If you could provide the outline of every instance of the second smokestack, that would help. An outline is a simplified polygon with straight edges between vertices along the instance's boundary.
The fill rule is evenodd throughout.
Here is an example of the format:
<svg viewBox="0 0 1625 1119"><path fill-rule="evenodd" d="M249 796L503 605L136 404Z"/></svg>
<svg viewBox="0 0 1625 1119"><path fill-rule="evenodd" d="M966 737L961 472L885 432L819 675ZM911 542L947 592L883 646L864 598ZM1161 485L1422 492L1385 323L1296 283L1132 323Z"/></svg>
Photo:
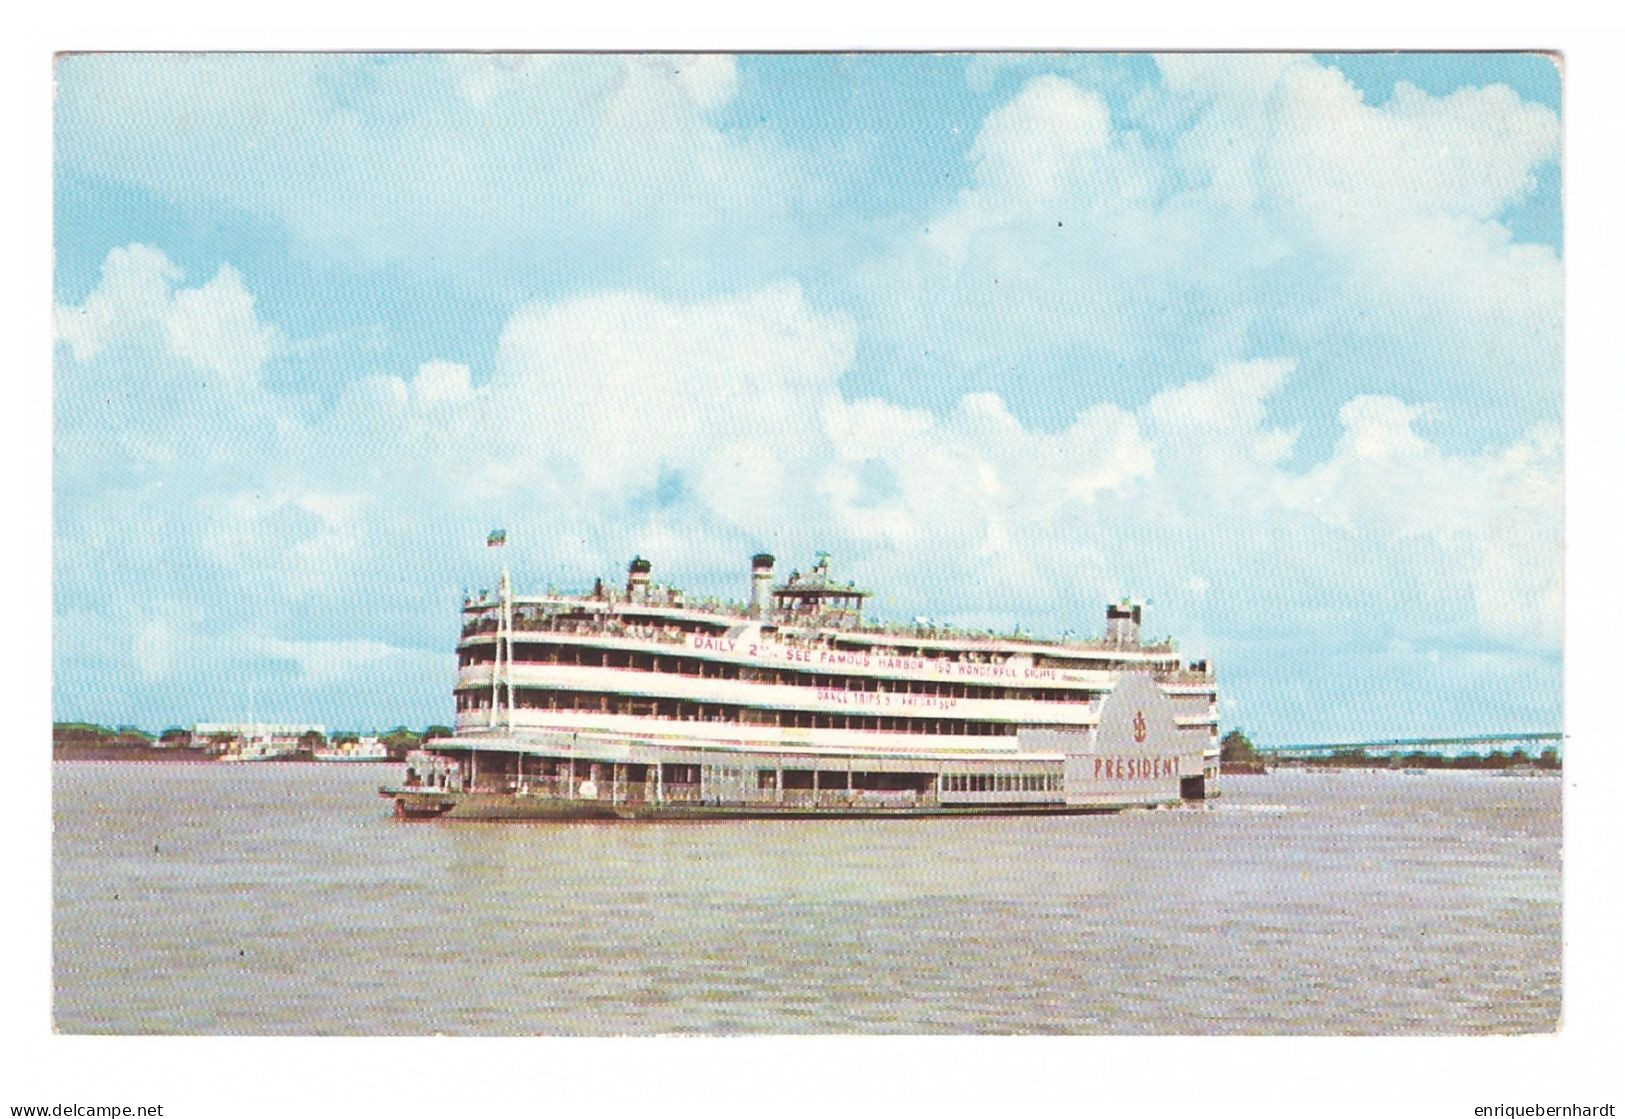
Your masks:
<svg viewBox="0 0 1625 1119"><path fill-rule="evenodd" d="M775 557L770 554L760 553L752 557L751 572L751 585L749 601L749 615L753 618L761 618L767 615L770 609L773 572Z"/></svg>

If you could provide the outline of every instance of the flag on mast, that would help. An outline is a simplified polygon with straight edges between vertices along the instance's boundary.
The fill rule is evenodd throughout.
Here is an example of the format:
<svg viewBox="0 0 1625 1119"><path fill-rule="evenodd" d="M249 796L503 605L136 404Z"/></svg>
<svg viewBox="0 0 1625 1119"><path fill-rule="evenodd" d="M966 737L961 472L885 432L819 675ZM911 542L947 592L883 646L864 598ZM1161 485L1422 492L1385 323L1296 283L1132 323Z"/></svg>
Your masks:
<svg viewBox="0 0 1625 1119"><path fill-rule="evenodd" d="M506 541L506 529L494 529L488 534L487 543L487 547L501 547L505 545Z"/></svg>

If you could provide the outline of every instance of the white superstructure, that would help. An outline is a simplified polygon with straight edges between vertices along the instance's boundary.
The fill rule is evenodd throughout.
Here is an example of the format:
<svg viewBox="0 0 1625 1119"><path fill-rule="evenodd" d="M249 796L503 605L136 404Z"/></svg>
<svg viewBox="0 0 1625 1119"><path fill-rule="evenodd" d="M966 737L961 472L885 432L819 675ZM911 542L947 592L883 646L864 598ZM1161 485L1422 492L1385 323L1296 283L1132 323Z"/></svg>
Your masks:
<svg viewBox="0 0 1625 1119"><path fill-rule="evenodd" d="M775 806L879 802L929 806L1108 807L1215 795L1217 775L1216 683L1210 662L1182 665L1174 643L1143 643L1138 603L1110 605L1104 640L1062 641L964 632L925 624L880 627L864 624L865 591L832 578L828 558L776 585L771 555L753 557L749 600L735 604L690 602L682 592L652 584L648 560L632 560L624 590L599 584L587 595L515 595L505 573L496 592L466 599L456 687L456 737L435 743L411 776L440 786L451 774L461 791L577 800L624 794L634 806L656 803ZM1113 695L1126 709L1121 742L1111 741Z"/></svg>

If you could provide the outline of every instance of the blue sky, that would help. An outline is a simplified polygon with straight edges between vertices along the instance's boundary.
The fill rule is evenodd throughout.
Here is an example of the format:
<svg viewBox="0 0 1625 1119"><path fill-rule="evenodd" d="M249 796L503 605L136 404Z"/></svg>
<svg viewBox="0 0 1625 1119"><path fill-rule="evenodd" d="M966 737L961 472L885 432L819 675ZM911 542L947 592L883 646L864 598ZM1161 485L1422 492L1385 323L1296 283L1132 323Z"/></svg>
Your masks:
<svg viewBox="0 0 1625 1119"><path fill-rule="evenodd" d="M1096 631L1107 599L1149 596L1149 626L1220 665L1225 720L1273 741L1546 728L1561 724L1562 256L1559 72L1537 55L1032 55L988 56L71 56L57 70L54 703L57 717L160 726L244 716L252 685L258 716L363 727L448 721L458 593L492 582L484 532L503 524L521 585L585 587L641 552L661 576L699 593L742 594L751 552L772 550L788 569L827 548L841 572L877 590L879 612L1055 633Z"/></svg>

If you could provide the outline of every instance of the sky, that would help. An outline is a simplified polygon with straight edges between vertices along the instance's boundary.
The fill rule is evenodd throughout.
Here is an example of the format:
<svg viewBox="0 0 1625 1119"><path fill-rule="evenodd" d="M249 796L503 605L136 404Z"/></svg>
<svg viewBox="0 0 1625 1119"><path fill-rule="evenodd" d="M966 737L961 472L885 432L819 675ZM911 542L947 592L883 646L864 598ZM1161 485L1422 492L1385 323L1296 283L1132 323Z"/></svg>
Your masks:
<svg viewBox="0 0 1625 1119"><path fill-rule="evenodd" d="M161 727L253 717L361 729L449 722L460 594L491 585L504 560L521 590L619 580L634 553L693 594L743 597L752 552L774 552L784 573L829 550L836 573L874 591L875 614L1058 635L1099 633L1108 600L1146 598L1146 629L1218 665L1222 722L1272 743L1553 729L1562 726L1563 318L1560 76L1540 55L100 55L60 59L56 102L53 698L56 718Z"/></svg>

